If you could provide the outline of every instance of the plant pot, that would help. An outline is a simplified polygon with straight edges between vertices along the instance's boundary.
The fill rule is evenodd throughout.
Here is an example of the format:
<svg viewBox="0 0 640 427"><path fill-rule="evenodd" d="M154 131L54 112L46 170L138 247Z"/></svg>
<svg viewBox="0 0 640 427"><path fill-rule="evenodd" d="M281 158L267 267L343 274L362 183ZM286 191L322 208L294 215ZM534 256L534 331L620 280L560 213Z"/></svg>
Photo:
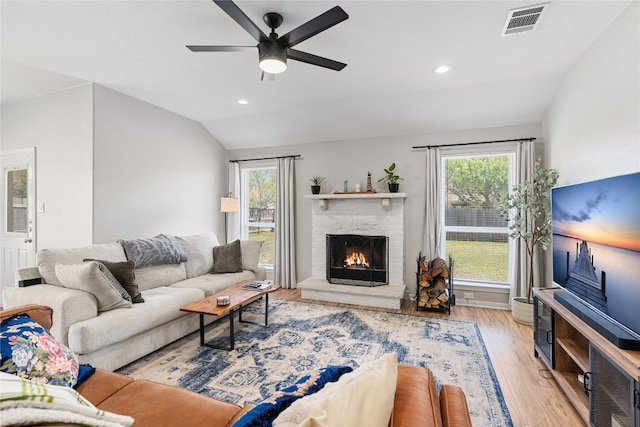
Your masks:
<svg viewBox="0 0 640 427"><path fill-rule="evenodd" d="M533 302L527 303L527 297L518 297L512 299L511 309L513 318L516 322L521 323L527 325L533 325L533 310L534 306Z"/></svg>
<svg viewBox="0 0 640 427"><path fill-rule="evenodd" d="M390 192L393 193L397 193L399 189L399 183L388 183L388 187Z"/></svg>
<svg viewBox="0 0 640 427"><path fill-rule="evenodd" d="M313 185L312 184L311 189L312 194L319 194L321 189L321 186L319 185Z"/></svg>

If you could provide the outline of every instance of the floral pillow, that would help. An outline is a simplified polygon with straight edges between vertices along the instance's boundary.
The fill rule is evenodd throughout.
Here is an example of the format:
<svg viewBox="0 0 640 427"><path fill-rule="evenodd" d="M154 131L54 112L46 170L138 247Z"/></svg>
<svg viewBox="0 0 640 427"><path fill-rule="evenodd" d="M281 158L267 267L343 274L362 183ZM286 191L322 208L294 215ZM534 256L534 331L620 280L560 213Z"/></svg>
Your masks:
<svg viewBox="0 0 640 427"><path fill-rule="evenodd" d="M79 366L76 355L68 348L57 341L41 326L25 314L20 314L8 318L0 322L0 348L1 358L0 371L15 375L35 382L72 387L77 383L79 372Z"/></svg>

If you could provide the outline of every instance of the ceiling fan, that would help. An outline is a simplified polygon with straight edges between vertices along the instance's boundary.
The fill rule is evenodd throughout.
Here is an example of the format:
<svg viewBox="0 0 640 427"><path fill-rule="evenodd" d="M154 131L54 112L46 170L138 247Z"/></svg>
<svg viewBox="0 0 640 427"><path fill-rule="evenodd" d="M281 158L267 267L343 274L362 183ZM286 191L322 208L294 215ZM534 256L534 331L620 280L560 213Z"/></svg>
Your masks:
<svg viewBox="0 0 640 427"><path fill-rule="evenodd" d="M336 6L285 34L279 37L275 30L283 23L283 18L280 14L273 12L266 13L262 18L271 31L268 37L232 0L213 0L217 5L244 29L258 42L257 46L226 46L189 45L185 46L193 52L239 52L252 51L257 47L259 55L259 66L263 73L263 79L265 74L272 76L284 72L287 67L287 59L294 60L338 71L342 70L347 64L304 52L292 48L292 47L325 30L347 19L348 15L341 7Z"/></svg>

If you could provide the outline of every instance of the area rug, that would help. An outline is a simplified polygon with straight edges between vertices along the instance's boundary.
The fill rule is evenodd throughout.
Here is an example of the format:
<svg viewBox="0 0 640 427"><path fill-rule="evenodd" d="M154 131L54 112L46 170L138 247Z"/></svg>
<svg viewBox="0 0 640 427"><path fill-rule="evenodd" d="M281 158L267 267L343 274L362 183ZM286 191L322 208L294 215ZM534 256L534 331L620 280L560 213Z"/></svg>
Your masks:
<svg viewBox="0 0 640 427"><path fill-rule="evenodd" d="M473 323L324 305L271 299L269 306L269 323L267 327L236 322L236 336L235 349L228 352L199 346L199 333L193 333L117 371L130 376L178 386L195 392L242 405L259 401L294 382L309 370L329 365L348 365L354 367L390 352L396 352L400 363L430 367L438 384L456 384L465 390L473 426L512 426L512 422L493 368L477 325ZM227 345L229 321L223 319L207 328L205 338L212 344ZM244 308L243 319L264 321L263 302Z"/></svg>

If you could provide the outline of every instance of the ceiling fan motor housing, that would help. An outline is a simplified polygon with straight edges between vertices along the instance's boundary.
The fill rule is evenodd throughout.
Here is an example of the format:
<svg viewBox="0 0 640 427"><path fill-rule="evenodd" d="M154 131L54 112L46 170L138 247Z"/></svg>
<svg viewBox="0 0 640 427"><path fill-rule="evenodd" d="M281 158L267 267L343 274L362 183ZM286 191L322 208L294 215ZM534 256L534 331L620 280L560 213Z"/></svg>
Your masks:
<svg viewBox="0 0 640 427"><path fill-rule="evenodd" d="M286 69L287 47L281 43L276 41L265 41L258 44L260 68L266 72L274 74L284 71ZM273 69L265 69L264 65L272 61L276 61L285 66L280 72Z"/></svg>

